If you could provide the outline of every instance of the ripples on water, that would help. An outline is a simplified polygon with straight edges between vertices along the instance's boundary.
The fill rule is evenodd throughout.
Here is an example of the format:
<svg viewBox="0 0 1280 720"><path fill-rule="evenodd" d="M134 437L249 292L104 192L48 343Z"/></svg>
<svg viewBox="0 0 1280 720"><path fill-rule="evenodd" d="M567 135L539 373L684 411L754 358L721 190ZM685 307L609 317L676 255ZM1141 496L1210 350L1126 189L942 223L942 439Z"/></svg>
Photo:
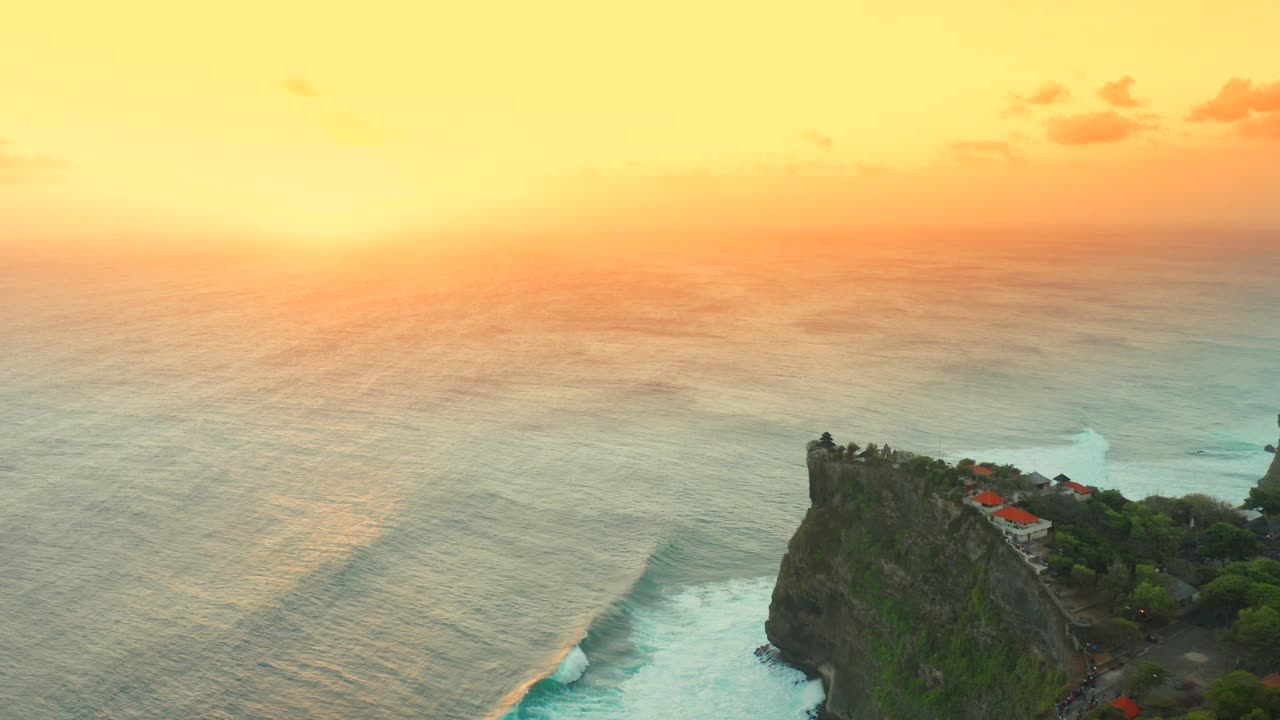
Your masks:
<svg viewBox="0 0 1280 720"><path fill-rule="evenodd" d="M1280 285L1266 276L1278 245L1255 239L1251 248L1202 253L1163 240L1100 253L1073 240L959 252L942 243L845 247L818 240L666 251L512 251L447 255L249 258L215 263L50 260L26 255L0 265L0 418L0 708L13 718L474 718L511 712L530 718L700 717L741 702L764 717L802 717L815 688L754 661L775 567L806 504L803 442L821 431L952 456L976 453L1087 478L1137 495L1205 490L1236 500L1265 468L1277 410ZM578 642L590 664L574 683L541 684L523 705L511 706L537 678L551 674Z"/></svg>

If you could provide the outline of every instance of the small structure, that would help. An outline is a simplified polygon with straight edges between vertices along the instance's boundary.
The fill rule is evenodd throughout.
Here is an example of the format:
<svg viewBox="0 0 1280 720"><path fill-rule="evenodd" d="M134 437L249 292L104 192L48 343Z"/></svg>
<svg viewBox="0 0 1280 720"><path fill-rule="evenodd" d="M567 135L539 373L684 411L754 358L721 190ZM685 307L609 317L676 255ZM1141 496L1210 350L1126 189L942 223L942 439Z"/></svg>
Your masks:
<svg viewBox="0 0 1280 720"><path fill-rule="evenodd" d="M1141 708L1133 699L1128 696L1121 696L1111 702L1111 705L1120 709L1124 714L1127 720L1131 720L1136 717L1141 713Z"/></svg>
<svg viewBox="0 0 1280 720"><path fill-rule="evenodd" d="M1037 472L1032 472L1024 477L1034 491L1042 491L1051 486L1052 482L1049 478Z"/></svg>
<svg viewBox="0 0 1280 720"><path fill-rule="evenodd" d="M1199 589L1174 575L1166 575L1169 594L1180 608L1185 608L1191 606L1199 597Z"/></svg>
<svg viewBox="0 0 1280 720"><path fill-rule="evenodd" d="M834 448L835 444L833 439L829 432L823 432L819 441L818 446L822 448Z"/></svg>
<svg viewBox="0 0 1280 720"><path fill-rule="evenodd" d="M1064 474L1059 474L1054 477L1054 481L1060 484L1070 482L1072 481L1070 477Z"/></svg>
<svg viewBox="0 0 1280 720"><path fill-rule="evenodd" d="M1263 517L1263 513L1257 510L1249 509L1237 509L1237 513L1243 518L1246 524L1247 524Z"/></svg>
<svg viewBox="0 0 1280 720"><path fill-rule="evenodd" d="M966 499L966 502L977 508L984 513L989 514L1004 506L1006 502L1004 498L991 491L984 491L984 492Z"/></svg>
<svg viewBox="0 0 1280 720"><path fill-rule="evenodd" d="M1052 522L1038 517L1019 508L1008 506L995 511L991 515L992 521L1007 535L1018 542L1025 542L1045 537L1052 526Z"/></svg>
<svg viewBox="0 0 1280 720"><path fill-rule="evenodd" d="M994 473L993 469L985 465L977 464L970 467L970 472L974 475L980 478L990 478Z"/></svg>
<svg viewBox="0 0 1280 720"><path fill-rule="evenodd" d="M1061 483L1060 487L1064 488L1064 492L1070 493L1078 501L1089 501L1092 492L1090 488L1070 480Z"/></svg>
<svg viewBox="0 0 1280 720"><path fill-rule="evenodd" d="M1262 678L1261 679L1261 683L1266 686L1273 687L1280 687L1280 672L1274 672Z"/></svg>

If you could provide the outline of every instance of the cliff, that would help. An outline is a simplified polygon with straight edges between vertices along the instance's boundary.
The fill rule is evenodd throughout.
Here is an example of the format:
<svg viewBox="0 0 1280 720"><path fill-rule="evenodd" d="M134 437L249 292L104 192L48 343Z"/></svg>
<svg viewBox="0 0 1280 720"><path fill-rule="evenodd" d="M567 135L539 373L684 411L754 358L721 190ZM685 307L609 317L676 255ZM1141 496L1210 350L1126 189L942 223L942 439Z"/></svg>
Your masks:
<svg viewBox="0 0 1280 720"><path fill-rule="evenodd" d="M1265 489L1280 487L1280 450L1274 457L1267 474L1259 481L1258 485ZM1280 449L1280 441L1277 441L1276 446L1279 451ZM1278 424L1280 424L1280 417L1278 417Z"/></svg>
<svg viewBox="0 0 1280 720"><path fill-rule="evenodd" d="M824 679L828 696L821 717L844 720L1027 719L1050 707L1078 657L1067 634L1066 622L1032 570L984 517L930 480L927 457L898 463L881 459L851 460L839 449L814 448L807 454L811 507L789 544L774 592L765 631L785 662Z"/></svg>

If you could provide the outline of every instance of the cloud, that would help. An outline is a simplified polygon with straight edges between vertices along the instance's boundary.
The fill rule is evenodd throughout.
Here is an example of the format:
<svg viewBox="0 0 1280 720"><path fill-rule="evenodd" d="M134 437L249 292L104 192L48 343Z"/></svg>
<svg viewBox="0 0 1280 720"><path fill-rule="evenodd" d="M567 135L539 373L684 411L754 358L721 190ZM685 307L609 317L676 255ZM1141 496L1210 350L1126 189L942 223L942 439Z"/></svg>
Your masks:
<svg viewBox="0 0 1280 720"><path fill-rule="evenodd" d="M1152 126L1109 110L1109 111L1055 117L1046 122L1048 138L1056 143L1064 145L1079 145L1118 142L1141 130L1153 128Z"/></svg>
<svg viewBox="0 0 1280 720"><path fill-rule="evenodd" d="M1131 93L1131 89L1136 81L1131 76L1126 75L1117 80L1105 83L1097 92L1098 97L1113 106L1130 108L1140 106L1141 102L1134 98Z"/></svg>
<svg viewBox="0 0 1280 720"><path fill-rule="evenodd" d="M1187 117L1189 121L1200 122L1214 121L1227 122L1245 119L1253 112L1263 113L1280 111L1280 80L1264 85L1255 86L1250 79L1236 77L1227 81L1214 98L1192 108Z"/></svg>
<svg viewBox="0 0 1280 720"><path fill-rule="evenodd" d="M864 175L882 175L889 172L888 168L883 165L873 163L858 162L853 165L858 172Z"/></svg>
<svg viewBox="0 0 1280 720"><path fill-rule="evenodd" d="M1013 145L1005 141L957 141L946 146L943 151L945 155L960 162L976 165L989 164L996 161L1015 162L1021 161L1023 158Z"/></svg>
<svg viewBox="0 0 1280 720"><path fill-rule="evenodd" d="M1062 83L1054 82L1046 82L1031 93L1021 97L1023 103L1029 105L1048 105L1068 100L1070 96L1069 90Z"/></svg>
<svg viewBox="0 0 1280 720"><path fill-rule="evenodd" d="M1008 106L998 114L1002 117L1009 117L1024 116L1030 113L1030 106L1046 106L1070 100L1071 96L1069 90L1063 83L1048 80L1027 94L1010 92L1008 96Z"/></svg>
<svg viewBox="0 0 1280 720"><path fill-rule="evenodd" d="M8 150L11 141L0 138L0 184L13 184L54 180L69 166L65 161L46 155L33 155L21 154Z"/></svg>
<svg viewBox="0 0 1280 720"><path fill-rule="evenodd" d="M1238 133L1247 139L1263 139L1280 140L1280 112L1273 112L1254 118L1244 118L1236 125Z"/></svg>
<svg viewBox="0 0 1280 720"><path fill-rule="evenodd" d="M308 98L315 97L319 94L315 88L306 79L295 77L284 80L281 84L282 90L298 97Z"/></svg>
<svg viewBox="0 0 1280 720"><path fill-rule="evenodd" d="M814 145L823 150L831 150L835 143L834 139L830 136L822 133L814 129L810 129L805 132L803 136L804 140Z"/></svg>

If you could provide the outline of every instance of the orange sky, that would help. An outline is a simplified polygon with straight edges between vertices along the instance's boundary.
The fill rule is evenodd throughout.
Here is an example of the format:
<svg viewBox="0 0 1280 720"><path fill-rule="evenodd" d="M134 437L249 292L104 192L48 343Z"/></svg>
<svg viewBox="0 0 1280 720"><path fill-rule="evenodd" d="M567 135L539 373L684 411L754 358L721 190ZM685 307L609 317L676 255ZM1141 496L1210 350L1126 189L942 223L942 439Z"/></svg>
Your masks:
<svg viewBox="0 0 1280 720"><path fill-rule="evenodd" d="M1280 227L1280 52L1275 51L1280 4L1273 0L1206 2L976 0L923 2L680 0L498 2L227 0L212 3L47 1L10 7L0 28L0 240L58 235L275 236L317 242L474 225L506 231L528 227L832 227L905 223L1186 224Z"/></svg>

